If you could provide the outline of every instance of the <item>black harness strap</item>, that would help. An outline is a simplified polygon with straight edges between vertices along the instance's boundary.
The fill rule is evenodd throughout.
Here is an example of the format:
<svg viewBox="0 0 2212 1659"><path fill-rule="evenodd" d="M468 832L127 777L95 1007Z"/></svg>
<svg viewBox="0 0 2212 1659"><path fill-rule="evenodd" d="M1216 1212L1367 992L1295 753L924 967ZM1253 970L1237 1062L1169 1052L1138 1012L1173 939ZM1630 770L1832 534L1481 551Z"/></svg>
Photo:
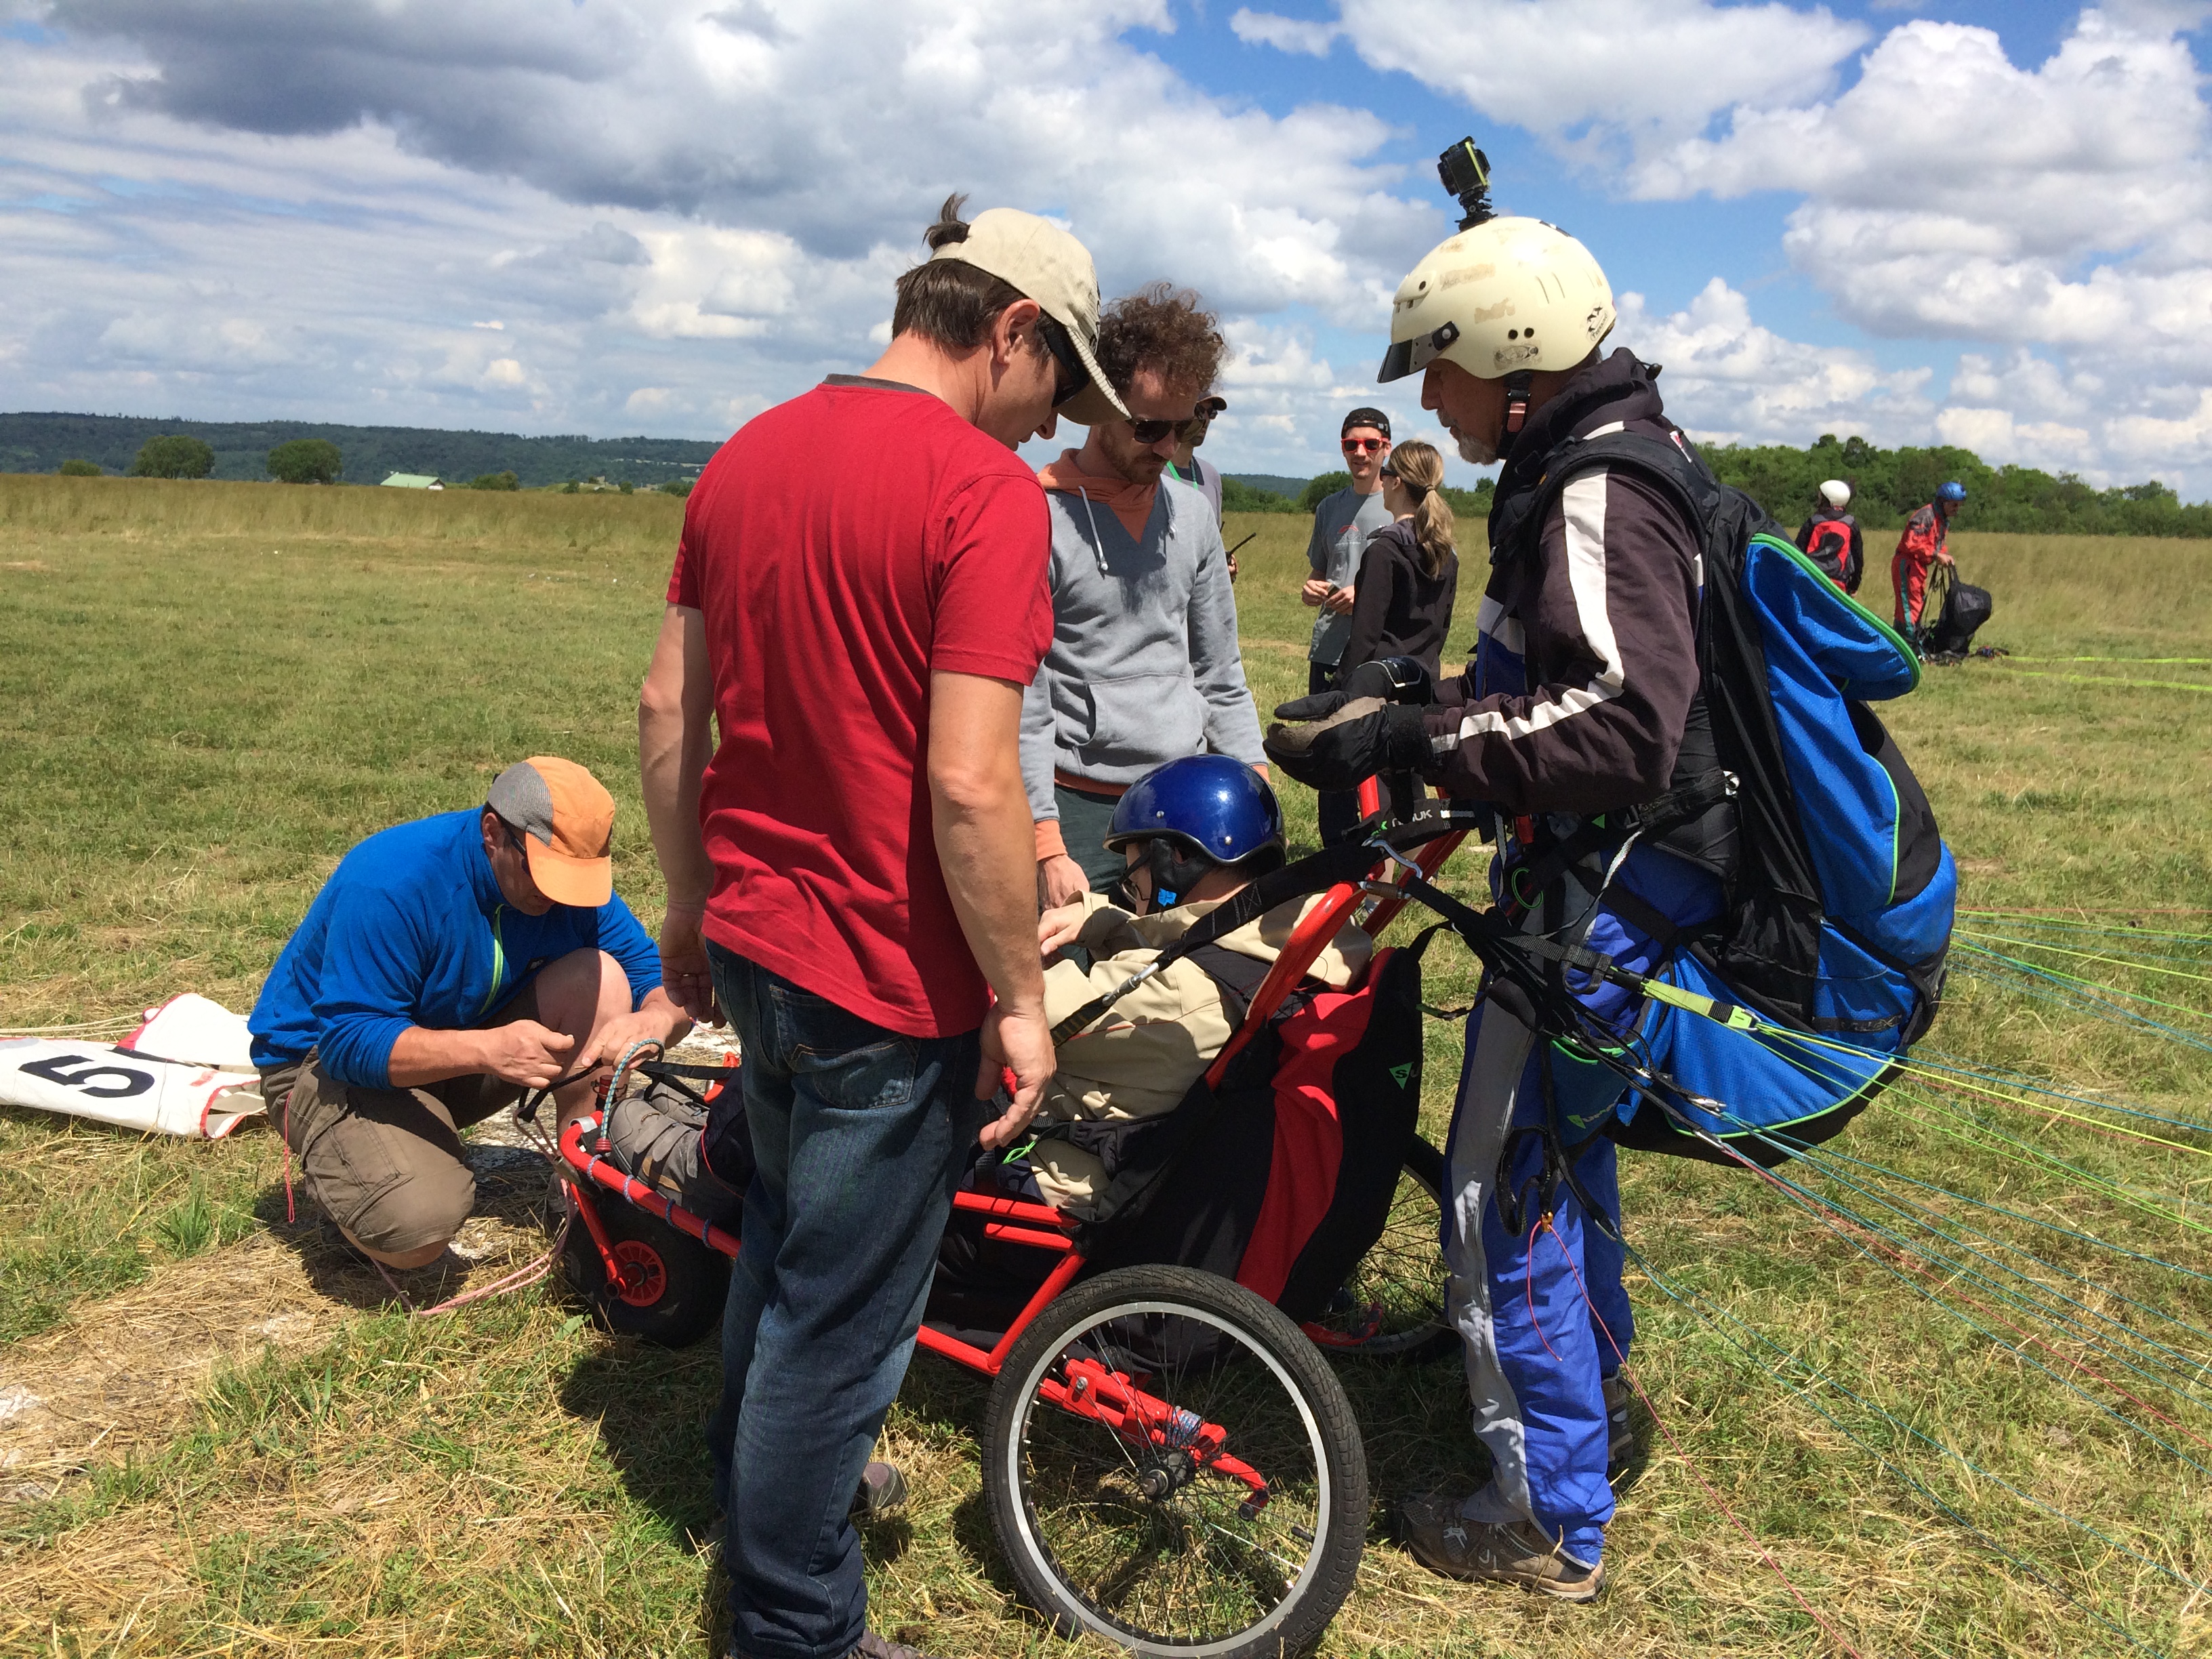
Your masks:
<svg viewBox="0 0 2212 1659"><path fill-rule="evenodd" d="M1326 890L1340 883L1359 881L1375 863L1377 854L1370 845L1347 843L1323 850L1264 875L1199 921L1138 974L1081 1006L1054 1025L1051 1036L1056 1046L1085 1030L1124 996L1172 963L1248 924L1288 900Z"/></svg>

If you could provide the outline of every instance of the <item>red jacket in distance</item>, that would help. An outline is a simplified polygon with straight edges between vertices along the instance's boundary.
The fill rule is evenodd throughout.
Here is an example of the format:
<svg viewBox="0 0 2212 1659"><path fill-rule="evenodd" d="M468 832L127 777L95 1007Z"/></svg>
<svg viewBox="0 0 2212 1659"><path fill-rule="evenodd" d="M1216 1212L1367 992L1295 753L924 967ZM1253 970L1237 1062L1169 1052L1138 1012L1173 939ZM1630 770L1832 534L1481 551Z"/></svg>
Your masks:
<svg viewBox="0 0 2212 1659"><path fill-rule="evenodd" d="M1822 571L1847 594L1856 594L1863 574L1863 549L1861 531L1851 514L1822 507L1814 511L1797 532L1796 545L1819 565Z"/></svg>
<svg viewBox="0 0 2212 1659"><path fill-rule="evenodd" d="M1896 623L1901 628L1921 628L1928 575L1938 556L1946 551L1948 520L1933 502L1915 510L1900 537L1893 561L1893 580L1896 593Z"/></svg>

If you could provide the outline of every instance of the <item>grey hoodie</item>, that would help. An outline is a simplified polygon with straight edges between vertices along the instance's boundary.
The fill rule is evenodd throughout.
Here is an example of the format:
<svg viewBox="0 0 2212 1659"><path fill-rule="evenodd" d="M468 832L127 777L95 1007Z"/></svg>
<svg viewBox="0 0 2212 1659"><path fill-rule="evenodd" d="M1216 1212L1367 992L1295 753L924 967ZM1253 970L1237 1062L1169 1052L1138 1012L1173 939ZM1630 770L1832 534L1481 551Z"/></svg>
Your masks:
<svg viewBox="0 0 2212 1659"><path fill-rule="evenodd" d="M1073 491L1047 490L1053 534L1049 573L1055 616L1054 641L1023 702L1021 753L1025 787L1036 820L1058 818L1053 788L1055 770L1083 781L1118 789L1168 760L1201 751L1223 752L1255 765L1264 763L1259 725L1239 656L1236 611L1219 530L1209 502L1195 487L1164 477L1141 539L1131 538L1112 510Z"/></svg>

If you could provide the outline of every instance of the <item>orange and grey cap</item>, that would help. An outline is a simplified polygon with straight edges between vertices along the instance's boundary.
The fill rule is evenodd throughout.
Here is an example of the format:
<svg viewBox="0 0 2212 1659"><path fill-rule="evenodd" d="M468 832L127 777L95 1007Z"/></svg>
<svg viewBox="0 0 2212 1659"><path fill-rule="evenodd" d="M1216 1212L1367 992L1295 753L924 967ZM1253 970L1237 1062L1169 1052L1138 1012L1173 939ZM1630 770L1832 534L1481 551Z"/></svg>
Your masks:
<svg viewBox="0 0 2212 1659"><path fill-rule="evenodd" d="M540 892L557 904L588 908L603 907L612 897L611 833L615 808L611 796L585 767L558 757L534 757L508 767L491 785L487 805L502 820L521 831L531 876Z"/></svg>
<svg viewBox="0 0 2212 1659"><path fill-rule="evenodd" d="M1088 375L1088 383L1058 412L1075 423L1091 426L1112 419L1129 419L1128 411L1099 367L1097 353L1101 306L1094 262L1086 247L1070 233L1036 216L1012 209L994 208L978 213L960 240L946 240L934 249L932 259L963 262L995 276L1032 301L1066 331Z"/></svg>

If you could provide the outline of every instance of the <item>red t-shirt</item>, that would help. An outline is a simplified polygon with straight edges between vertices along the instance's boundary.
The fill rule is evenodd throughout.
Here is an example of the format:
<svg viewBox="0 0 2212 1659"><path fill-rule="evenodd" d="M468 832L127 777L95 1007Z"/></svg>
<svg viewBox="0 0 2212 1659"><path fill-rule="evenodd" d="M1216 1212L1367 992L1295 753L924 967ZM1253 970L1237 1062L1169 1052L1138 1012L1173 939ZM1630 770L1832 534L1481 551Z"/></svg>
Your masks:
<svg viewBox="0 0 2212 1659"><path fill-rule="evenodd" d="M708 938L866 1019L904 1034L933 1037L974 1030L988 1008L987 988L961 931L937 860L925 761L930 672L944 671L1029 684L1053 637L1048 509L1036 476L1016 455L932 395L889 382L838 376L749 422L715 454L691 493L667 599L702 611L720 741L705 776L701 822L717 876L702 929Z"/></svg>

